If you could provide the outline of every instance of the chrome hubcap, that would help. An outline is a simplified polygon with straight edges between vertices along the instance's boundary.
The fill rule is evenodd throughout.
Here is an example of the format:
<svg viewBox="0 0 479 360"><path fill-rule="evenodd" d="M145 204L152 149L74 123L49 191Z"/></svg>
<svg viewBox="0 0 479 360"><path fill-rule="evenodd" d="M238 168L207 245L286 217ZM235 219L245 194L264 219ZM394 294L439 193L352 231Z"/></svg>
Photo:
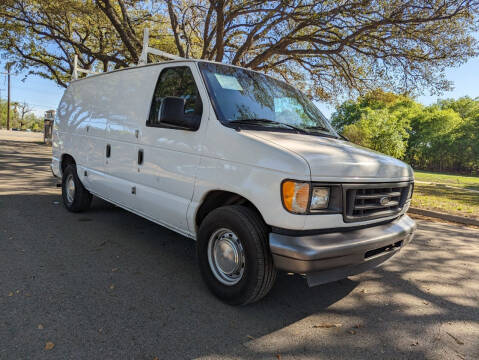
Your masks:
<svg viewBox="0 0 479 360"><path fill-rule="evenodd" d="M213 233L209 240L208 247L208 261L213 274L223 284L230 286L237 284L241 279L243 275L245 263L245 257L242 245L235 233L228 229L222 228Z"/></svg>
<svg viewBox="0 0 479 360"><path fill-rule="evenodd" d="M66 192L67 200L69 204L73 203L75 194L75 183L73 177L73 175L69 174L66 180Z"/></svg>

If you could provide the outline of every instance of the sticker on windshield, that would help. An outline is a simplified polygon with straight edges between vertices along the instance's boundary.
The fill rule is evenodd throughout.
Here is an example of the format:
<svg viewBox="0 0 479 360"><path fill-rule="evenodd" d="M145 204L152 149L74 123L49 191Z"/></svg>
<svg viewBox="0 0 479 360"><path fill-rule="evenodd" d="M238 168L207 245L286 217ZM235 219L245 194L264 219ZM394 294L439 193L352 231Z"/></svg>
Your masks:
<svg viewBox="0 0 479 360"><path fill-rule="evenodd" d="M234 76L219 74L215 74L215 76L220 85L223 89L231 90L235 90L242 91L243 89L238 81Z"/></svg>

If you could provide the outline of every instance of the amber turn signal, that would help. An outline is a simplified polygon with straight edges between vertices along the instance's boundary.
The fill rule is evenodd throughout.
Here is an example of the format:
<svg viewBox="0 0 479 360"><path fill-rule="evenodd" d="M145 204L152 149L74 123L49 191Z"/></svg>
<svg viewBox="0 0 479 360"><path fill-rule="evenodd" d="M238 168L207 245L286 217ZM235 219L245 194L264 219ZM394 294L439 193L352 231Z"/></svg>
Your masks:
<svg viewBox="0 0 479 360"><path fill-rule="evenodd" d="M282 197L285 208L289 211L293 213L305 213L307 210L309 199L310 191L310 187L309 183L303 182L297 182L288 180L282 183Z"/></svg>

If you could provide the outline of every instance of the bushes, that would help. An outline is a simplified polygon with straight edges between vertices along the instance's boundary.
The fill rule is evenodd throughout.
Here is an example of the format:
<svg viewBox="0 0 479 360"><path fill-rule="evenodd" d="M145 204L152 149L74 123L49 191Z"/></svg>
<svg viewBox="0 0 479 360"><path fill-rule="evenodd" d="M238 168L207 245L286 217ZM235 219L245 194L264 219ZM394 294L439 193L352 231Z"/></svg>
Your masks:
<svg viewBox="0 0 479 360"><path fill-rule="evenodd" d="M479 171L479 98L473 99L466 97L455 100L441 100L430 106L423 106L407 96L392 94L378 90L359 98L355 101L348 100L338 107L332 118L332 122L335 127L353 142L404 160L410 163L414 168L436 171L447 171L467 173L473 173Z"/></svg>

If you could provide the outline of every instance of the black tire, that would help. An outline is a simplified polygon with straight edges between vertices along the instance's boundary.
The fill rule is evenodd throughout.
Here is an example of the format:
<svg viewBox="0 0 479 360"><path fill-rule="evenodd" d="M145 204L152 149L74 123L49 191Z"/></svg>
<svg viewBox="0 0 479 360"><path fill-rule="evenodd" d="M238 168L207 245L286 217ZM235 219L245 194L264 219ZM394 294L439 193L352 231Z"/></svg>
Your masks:
<svg viewBox="0 0 479 360"><path fill-rule="evenodd" d="M86 189L84 187L77 175L76 166L72 164L66 166L63 172L62 179L62 193L63 203L67 210L74 212L81 212L89 209L92 200L92 196L90 192ZM72 178L74 185L74 195L69 200L69 196L67 193L67 182Z"/></svg>
<svg viewBox="0 0 479 360"><path fill-rule="evenodd" d="M252 210L246 207L233 205L221 207L212 211L202 222L198 233L197 252L201 273L206 284L213 294L226 303L233 305L244 305L258 301L268 293L272 287L276 278L276 272L268 242L268 229L260 217ZM213 272L208 257L208 244L213 234L223 228L229 229L236 234L244 251L244 271L238 283L233 285L226 285L219 281Z"/></svg>

